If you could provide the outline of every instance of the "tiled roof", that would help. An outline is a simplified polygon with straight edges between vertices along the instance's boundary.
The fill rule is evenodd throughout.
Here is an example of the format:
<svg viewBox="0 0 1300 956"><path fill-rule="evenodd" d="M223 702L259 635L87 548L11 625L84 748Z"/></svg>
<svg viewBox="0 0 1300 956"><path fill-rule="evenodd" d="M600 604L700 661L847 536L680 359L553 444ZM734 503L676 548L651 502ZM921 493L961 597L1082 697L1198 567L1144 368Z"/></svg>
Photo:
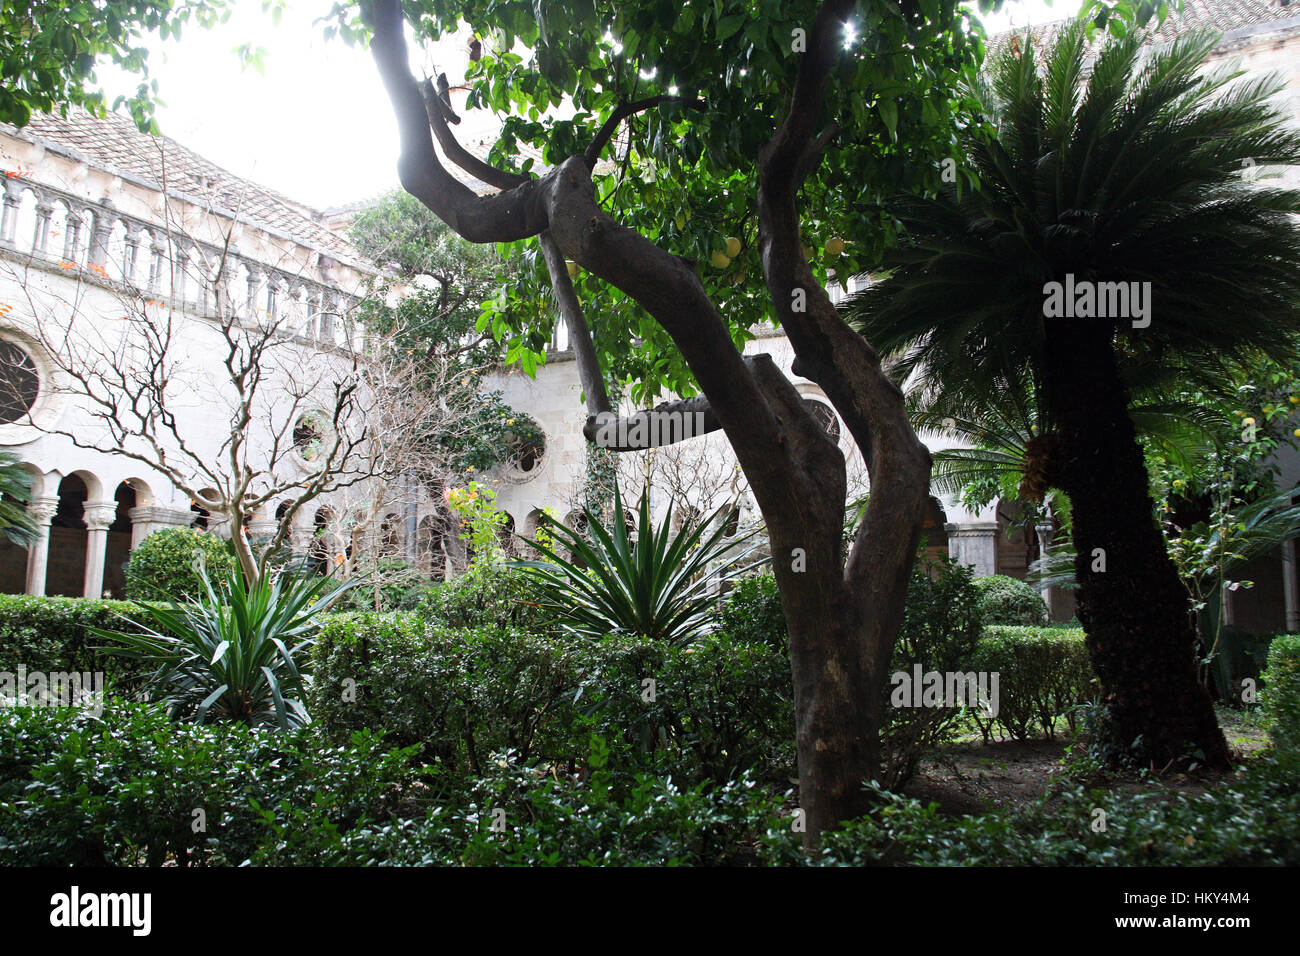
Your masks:
<svg viewBox="0 0 1300 956"><path fill-rule="evenodd" d="M1182 34L1195 29L1210 29L1223 34L1226 41L1241 33L1250 33L1265 25L1293 21L1289 26L1300 26L1300 0L1185 0L1181 13L1171 9L1165 21L1151 36L1158 42L1171 40ZM1070 20L1059 20L1029 28L1033 36L1036 48L1041 44L1048 44ZM1000 49L1012 36L1024 34L1026 28L1017 28L990 37L989 44L991 50ZM1099 30L1097 42L1104 40L1105 32Z"/></svg>
<svg viewBox="0 0 1300 956"><path fill-rule="evenodd" d="M1287 4L1277 0L1186 0L1181 14L1172 11L1155 35L1159 39L1170 39L1179 34L1193 29L1208 28L1224 33L1243 28L1300 16L1300 0L1291 0Z"/></svg>
<svg viewBox="0 0 1300 956"><path fill-rule="evenodd" d="M349 242L326 226L321 212L268 188L234 174L167 137L155 137L141 132L129 118L112 112L101 119L80 108L69 108L66 116L34 112L27 127L20 129L0 123L0 130L17 137L48 144L70 152L94 166L136 178L159 190L165 178L168 191L211 206L219 212L237 213L241 219L287 236L302 244L349 263L357 263L360 258Z"/></svg>

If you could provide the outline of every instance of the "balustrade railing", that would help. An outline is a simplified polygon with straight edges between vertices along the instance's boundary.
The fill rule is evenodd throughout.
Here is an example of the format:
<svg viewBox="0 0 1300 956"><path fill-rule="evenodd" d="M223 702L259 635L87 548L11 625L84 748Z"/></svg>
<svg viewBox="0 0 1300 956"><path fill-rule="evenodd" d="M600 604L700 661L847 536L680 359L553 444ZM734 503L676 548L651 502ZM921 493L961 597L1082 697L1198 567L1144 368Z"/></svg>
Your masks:
<svg viewBox="0 0 1300 956"><path fill-rule="evenodd" d="M178 309L210 317L226 315L255 321L275 317L298 337L321 346L354 349L361 347L360 333L347 318L360 300L331 285L186 235L177 230L121 212L107 200L91 202L62 189L9 173L0 196L0 249L26 256L46 267L80 271L107 283L124 285L152 300L169 300Z"/></svg>

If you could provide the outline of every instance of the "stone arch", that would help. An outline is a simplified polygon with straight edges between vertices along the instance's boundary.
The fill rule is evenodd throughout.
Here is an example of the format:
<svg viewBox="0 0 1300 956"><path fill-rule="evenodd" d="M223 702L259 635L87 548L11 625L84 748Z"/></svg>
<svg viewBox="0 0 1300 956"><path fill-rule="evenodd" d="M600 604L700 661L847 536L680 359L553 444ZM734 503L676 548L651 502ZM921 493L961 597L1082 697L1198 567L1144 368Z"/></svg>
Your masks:
<svg viewBox="0 0 1300 956"><path fill-rule="evenodd" d="M88 549L88 529L85 506L88 501L98 500L99 481L85 472L74 472L60 479L57 489L57 505L51 524L45 591L47 595L77 597L84 596L85 570Z"/></svg>
<svg viewBox="0 0 1300 956"><path fill-rule="evenodd" d="M444 580L451 561L448 545L448 535L450 527L445 516L440 509L437 513L426 515L417 525L417 564L434 580Z"/></svg>
<svg viewBox="0 0 1300 956"><path fill-rule="evenodd" d="M132 480L128 479L117 486L114 493L115 507L113 521L108 527L104 567L103 590L121 598L125 590L126 568L132 548L134 525L131 512L140 505L141 495Z"/></svg>
<svg viewBox="0 0 1300 956"><path fill-rule="evenodd" d="M1025 504L1013 499L999 499L996 504L997 533L995 547L995 573L1023 580L1027 575L1029 565L1038 558L1039 550L1036 534L1031 526L1025 524Z"/></svg>
<svg viewBox="0 0 1300 956"><path fill-rule="evenodd" d="M930 561L948 557L949 553L946 525L948 520L944 507L937 497L931 496L928 500L922 523L921 534L926 556Z"/></svg>
<svg viewBox="0 0 1300 956"><path fill-rule="evenodd" d="M520 542L516 535L516 523L509 511L503 512L504 520L499 530L499 538L502 549L506 555L512 557L517 554Z"/></svg>

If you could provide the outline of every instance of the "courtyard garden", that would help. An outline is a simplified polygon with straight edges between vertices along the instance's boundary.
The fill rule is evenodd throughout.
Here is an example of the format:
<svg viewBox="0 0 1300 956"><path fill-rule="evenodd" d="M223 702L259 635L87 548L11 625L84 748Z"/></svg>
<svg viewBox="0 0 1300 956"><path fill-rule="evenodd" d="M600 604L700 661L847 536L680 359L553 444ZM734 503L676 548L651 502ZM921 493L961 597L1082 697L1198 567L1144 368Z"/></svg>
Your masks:
<svg viewBox="0 0 1300 956"><path fill-rule="evenodd" d="M15 597L0 599L0 671L104 675L106 688L67 707L17 706L0 711L0 864L41 866L438 865L1286 865L1300 862L1300 636L1278 636L1269 642L1259 702L1230 701L1217 707L1236 759L1232 770L1115 764L1106 752L1105 713L1080 627L1046 624L1047 609L1033 587L1011 578L978 578L953 562L918 559L890 672L880 779L866 782L872 809L805 848L797 785L793 700L784 617L773 578L747 561L753 546L726 539L719 514L671 528L642 509L631 519L618 499L607 527L593 511L586 541L558 524L536 541L538 560L512 561L489 546L459 578L418 588L408 612L338 611L349 585L289 570L249 588L230 560L182 564L148 600L131 602ZM994 675L993 686L954 702L951 687L903 686L921 673ZM28 704L48 703L57 690L27 686ZM478 507L464 534L493 523ZM193 546L196 532L159 532ZM139 578L155 548L141 550Z"/></svg>
<svg viewBox="0 0 1300 956"><path fill-rule="evenodd" d="M71 425L42 433L161 474L189 525L133 536L121 599L45 597L50 523L86 536L82 594L102 594L104 544L118 513L177 519L77 479L80 497L33 490L68 469L0 457L0 532L26 550L27 595L0 596L0 866L156 868L490 866L895 867L1256 867L1300 865L1300 634L1236 621L1300 622L1294 541L1300 536L1300 143L1284 77L1225 60L1222 35L1178 22L1179 3L1095 0L1051 28L992 36L950 0L572 4L517 2L363 0L312 21L330 42L364 51L394 119L399 192L307 221L358 252L351 332L333 338L338 261L316 250L312 284L244 263L242 297L221 286L236 219L196 302L172 295L228 354L208 384L233 410L210 455L178 425L172 313L103 272L96 281L139 306L120 320L155 351L115 345L76 394L102 441ZM40 66L0 99L0 117L22 127L34 108L103 107L84 58L144 73L114 5L79 4L74 27L0 3ZM313 378L266 379L278 347L294 348ZM453 129L481 110L496 122L481 150ZM225 2L163 4L211 28ZM143 131L157 106L146 84L128 106ZM302 296L305 324L276 311L279 293ZM1001 575L998 554L1014 537L1025 564ZM149 12L127 34L176 32ZM672 457L688 446L718 451L695 462Z"/></svg>

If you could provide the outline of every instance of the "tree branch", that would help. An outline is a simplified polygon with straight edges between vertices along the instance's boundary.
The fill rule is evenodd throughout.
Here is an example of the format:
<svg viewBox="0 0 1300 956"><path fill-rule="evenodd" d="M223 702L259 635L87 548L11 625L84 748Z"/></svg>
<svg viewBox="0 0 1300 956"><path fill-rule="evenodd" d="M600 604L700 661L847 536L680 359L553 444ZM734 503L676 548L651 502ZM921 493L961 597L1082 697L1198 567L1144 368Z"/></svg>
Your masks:
<svg viewBox="0 0 1300 956"><path fill-rule="evenodd" d="M699 98L662 94L635 101L621 103L600 128L587 148L583 157L589 171L593 171L601 153L623 120L638 113L668 102L679 102L688 109L704 110L705 102Z"/></svg>

